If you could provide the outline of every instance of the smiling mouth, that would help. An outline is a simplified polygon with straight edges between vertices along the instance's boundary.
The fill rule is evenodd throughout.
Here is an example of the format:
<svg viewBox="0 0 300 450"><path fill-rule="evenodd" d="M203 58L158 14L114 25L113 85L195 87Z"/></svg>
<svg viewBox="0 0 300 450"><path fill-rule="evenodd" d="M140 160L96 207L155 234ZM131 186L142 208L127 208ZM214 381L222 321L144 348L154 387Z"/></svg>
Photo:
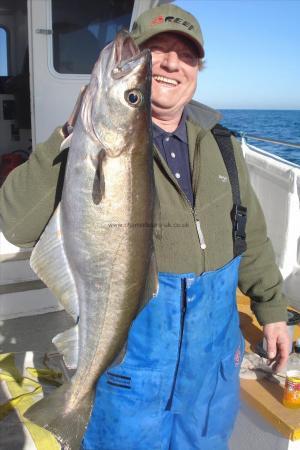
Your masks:
<svg viewBox="0 0 300 450"><path fill-rule="evenodd" d="M158 75L154 75L153 78L159 83L161 83L170 86L176 86L180 83L179 82L173 79L168 78L163 76Z"/></svg>

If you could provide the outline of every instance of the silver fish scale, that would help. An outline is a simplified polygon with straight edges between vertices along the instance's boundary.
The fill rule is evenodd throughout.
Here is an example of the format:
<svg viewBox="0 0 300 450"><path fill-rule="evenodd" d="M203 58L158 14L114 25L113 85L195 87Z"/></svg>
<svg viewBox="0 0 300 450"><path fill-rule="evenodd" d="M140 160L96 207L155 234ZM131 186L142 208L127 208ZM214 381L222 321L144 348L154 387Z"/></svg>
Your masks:
<svg viewBox="0 0 300 450"><path fill-rule="evenodd" d="M32 266L49 287L59 296L68 312L79 310L79 322L72 342L72 329L67 336L70 341L68 358L71 363L78 358L77 370L70 383L63 386L50 396L32 407L27 416L38 424L46 427L68 448L78 448L89 418L95 384L98 378L115 359L125 344L131 322L142 307L155 293L155 269L153 265L153 218L154 196L153 165L151 134L150 97L151 64L149 51L139 52L127 32L120 32L113 43L104 50L95 66L74 130L69 151L62 201L53 219L55 226L50 222L34 252ZM45 259L56 258L57 264L45 264ZM131 53L130 61L122 61L122 55ZM57 346L61 342L65 345L63 334L57 337ZM135 92L135 96L127 97L130 90ZM138 102L134 105L130 103L130 98Z"/></svg>

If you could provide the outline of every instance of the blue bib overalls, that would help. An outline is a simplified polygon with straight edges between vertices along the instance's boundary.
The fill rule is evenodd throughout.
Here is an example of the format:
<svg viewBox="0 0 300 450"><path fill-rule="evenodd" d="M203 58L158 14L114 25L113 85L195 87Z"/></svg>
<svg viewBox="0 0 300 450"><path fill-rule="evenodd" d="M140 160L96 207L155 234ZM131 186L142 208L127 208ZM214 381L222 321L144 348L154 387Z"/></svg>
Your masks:
<svg viewBox="0 0 300 450"><path fill-rule="evenodd" d="M126 356L122 363L107 370L99 379L91 418L82 445L85 450L226 450L239 405L239 369L244 349L244 345L239 326L239 319L236 304L236 293L240 256L218 270L199 275L159 273L159 294L139 313L130 330Z"/></svg>

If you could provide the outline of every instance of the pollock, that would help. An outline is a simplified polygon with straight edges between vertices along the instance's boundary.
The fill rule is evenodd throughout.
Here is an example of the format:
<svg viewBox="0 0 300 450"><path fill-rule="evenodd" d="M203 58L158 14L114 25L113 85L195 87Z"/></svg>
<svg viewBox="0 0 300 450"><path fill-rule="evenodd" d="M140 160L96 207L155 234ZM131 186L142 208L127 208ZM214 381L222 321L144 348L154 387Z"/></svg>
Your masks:
<svg viewBox="0 0 300 450"><path fill-rule="evenodd" d="M157 288L157 277L153 253L153 226L154 192L150 99L151 85L151 57L148 49L140 52L128 33L123 31L118 33L114 41L103 49L92 73L90 83L84 95L73 133L63 145L69 149L61 202L33 251L31 263L33 269L57 297L67 311L74 318L74 327L57 336L53 341L63 354L67 366L76 370L71 380L31 407L26 414L27 418L51 431L65 449L79 449L91 412L96 381L106 369L122 358L130 326L139 311L155 295Z"/></svg>

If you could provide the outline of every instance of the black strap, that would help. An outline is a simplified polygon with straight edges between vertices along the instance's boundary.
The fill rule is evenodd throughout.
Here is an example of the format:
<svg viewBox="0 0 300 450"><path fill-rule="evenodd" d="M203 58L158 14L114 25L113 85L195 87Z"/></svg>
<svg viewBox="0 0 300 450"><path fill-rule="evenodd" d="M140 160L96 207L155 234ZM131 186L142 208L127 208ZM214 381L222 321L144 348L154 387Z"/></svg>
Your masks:
<svg viewBox="0 0 300 450"><path fill-rule="evenodd" d="M233 238L233 244L234 256L239 256L247 249L246 240L246 235L245 231L247 216L247 208L241 205L240 188L238 174L231 137L231 132L226 128L218 124L210 131L212 131L220 150L229 178L231 186L233 202L233 208L231 212L231 216L233 231L232 230Z"/></svg>

